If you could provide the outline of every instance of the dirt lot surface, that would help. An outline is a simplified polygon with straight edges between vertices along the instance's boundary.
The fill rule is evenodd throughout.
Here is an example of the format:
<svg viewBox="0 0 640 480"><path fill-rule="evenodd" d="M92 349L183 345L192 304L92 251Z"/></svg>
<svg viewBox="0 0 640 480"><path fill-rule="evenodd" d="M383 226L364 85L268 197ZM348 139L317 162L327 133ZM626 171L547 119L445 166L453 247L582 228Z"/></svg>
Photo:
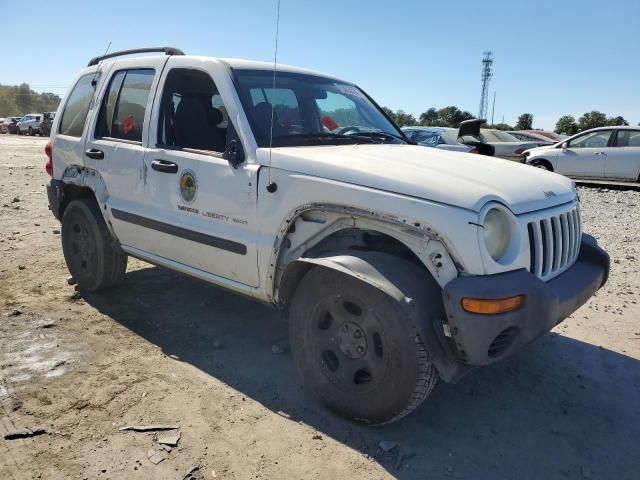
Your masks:
<svg viewBox="0 0 640 480"><path fill-rule="evenodd" d="M457 385L440 384L420 410L394 425L374 428L354 424L328 413L305 389L286 348L286 325L279 314L268 307L143 262L130 261L126 282L122 287L104 294L81 294L67 284L58 223L47 210L44 139L0 135L0 479L182 479L194 464L198 466L187 479L366 479L371 478L540 479L640 479L640 192L581 187L584 225L612 255L610 282L588 303L551 333L510 359L471 373ZM166 433L119 431L120 426L175 423L181 439L168 453L157 442ZM4 439L10 432L41 427L46 433L23 439ZM388 440L394 448L384 453L379 442ZM285 353L274 353L273 346L284 347Z"/></svg>

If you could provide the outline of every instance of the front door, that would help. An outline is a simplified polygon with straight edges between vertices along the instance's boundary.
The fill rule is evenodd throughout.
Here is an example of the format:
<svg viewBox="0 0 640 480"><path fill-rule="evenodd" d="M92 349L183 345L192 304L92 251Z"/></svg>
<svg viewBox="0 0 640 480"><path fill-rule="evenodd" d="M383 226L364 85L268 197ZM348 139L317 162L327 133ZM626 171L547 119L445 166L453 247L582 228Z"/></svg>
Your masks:
<svg viewBox="0 0 640 480"><path fill-rule="evenodd" d="M183 60L177 57L170 60L161 83L165 86L158 93L158 100L153 108L159 111L153 116L157 129L157 138L150 138L149 147L144 156L145 174L145 213L150 229L147 236L137 239L139 248L199 270L250 286L258 286L257 254L255 222L257 194L257 166L244 163L235 168L223 157L222 153L231 140L239 140L211 74L207 69L179 68Z"/></svg>
<svg viewBox="0 0 640 480"><path fill-rule="evenodd" d="M572 177L587 178L604 178L606 159L606 151L612 135L612 129L586 133L571 140L567 144L567 148L559 149L557 160L557 173Z"/></svg>

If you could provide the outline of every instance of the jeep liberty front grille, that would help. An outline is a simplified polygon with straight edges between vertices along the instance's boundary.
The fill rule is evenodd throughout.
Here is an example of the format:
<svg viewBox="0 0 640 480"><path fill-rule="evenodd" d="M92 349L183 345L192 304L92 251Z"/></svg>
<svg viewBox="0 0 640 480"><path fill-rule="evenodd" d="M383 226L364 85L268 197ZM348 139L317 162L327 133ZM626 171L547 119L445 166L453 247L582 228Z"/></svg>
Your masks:
<svg viewBox="0 0 640 480"><path fill-rule="evenodd" d="M531 221L527 223L530 251L530 262L529 271L544 281L548 280L560 274L572 265L578 257L581 241L581 222L578 205L572 204L567 211Z"/></svg>

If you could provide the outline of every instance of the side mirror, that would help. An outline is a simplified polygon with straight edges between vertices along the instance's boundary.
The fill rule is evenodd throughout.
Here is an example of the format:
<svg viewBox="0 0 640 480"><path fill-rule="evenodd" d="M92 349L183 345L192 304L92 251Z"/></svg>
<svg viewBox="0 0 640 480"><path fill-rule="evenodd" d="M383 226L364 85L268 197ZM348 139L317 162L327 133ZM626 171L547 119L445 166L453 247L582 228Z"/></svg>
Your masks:
<svg viewBox="0 0 640 480"><path fill-rule="evenodd" d="M567 150L568 144L568 142L563 142L565 143L562 143L561 147L563 152Z"/></svg>
<svg viewBox="0 0 640 480"><path fill-rule="evenodd" d="M241 164L244 162L244 154L241 146L238 147L236 140L231 140L224 150L223 154L223 158L227 160L233 168L237 168Z"/></svg>

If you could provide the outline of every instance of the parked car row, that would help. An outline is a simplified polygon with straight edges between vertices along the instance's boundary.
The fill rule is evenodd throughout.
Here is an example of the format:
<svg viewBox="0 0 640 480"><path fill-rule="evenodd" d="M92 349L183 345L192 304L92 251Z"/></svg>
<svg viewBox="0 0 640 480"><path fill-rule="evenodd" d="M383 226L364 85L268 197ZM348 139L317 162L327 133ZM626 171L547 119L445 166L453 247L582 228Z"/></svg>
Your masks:
<svg viewBox="0 0 640 480"><path fill-rule="evenodd" d="M468 153L480 153L520 162L577 179L603 180L640 182L640 128L619 126L598 128L585 131L569 137L549 132L524 130L511 132L479 128L484 121L474 119L462 123L459 129L440 127L426 127L420 126L402 127L403 132L410 140L421 146Z"/></svg>
<svg viewBox="0 0 640 480"><path fill-rule="evenodd" d="M51 126L55 117L55 112L45 112L43 113L31 113L21 117L8 117L0 120L0 133L5 133L23 135L31 135L50 136Z"/></svg>
<svg viewBox="0 0 640 480"><path fill-rule="evenodd" d="M462 122L459 129L443 127L424 127L416 126L406 127L402 129L409 139L422 146L471 153L479 153L490 156L496 156L500 158L522 162L524 158L523 154L526 150L554 143L547 137L536 134L526 138L524 134L520 138L502 130L480 128L486 121L482 119L474 119Z"/></svg>
<svg viewBox="0 0 640 480"><path fill-rule="evenodd" d="M0 119L0 133L4 133L17 134L17 124L20 119L19 117L8 117L6 118Z"/></svg>

